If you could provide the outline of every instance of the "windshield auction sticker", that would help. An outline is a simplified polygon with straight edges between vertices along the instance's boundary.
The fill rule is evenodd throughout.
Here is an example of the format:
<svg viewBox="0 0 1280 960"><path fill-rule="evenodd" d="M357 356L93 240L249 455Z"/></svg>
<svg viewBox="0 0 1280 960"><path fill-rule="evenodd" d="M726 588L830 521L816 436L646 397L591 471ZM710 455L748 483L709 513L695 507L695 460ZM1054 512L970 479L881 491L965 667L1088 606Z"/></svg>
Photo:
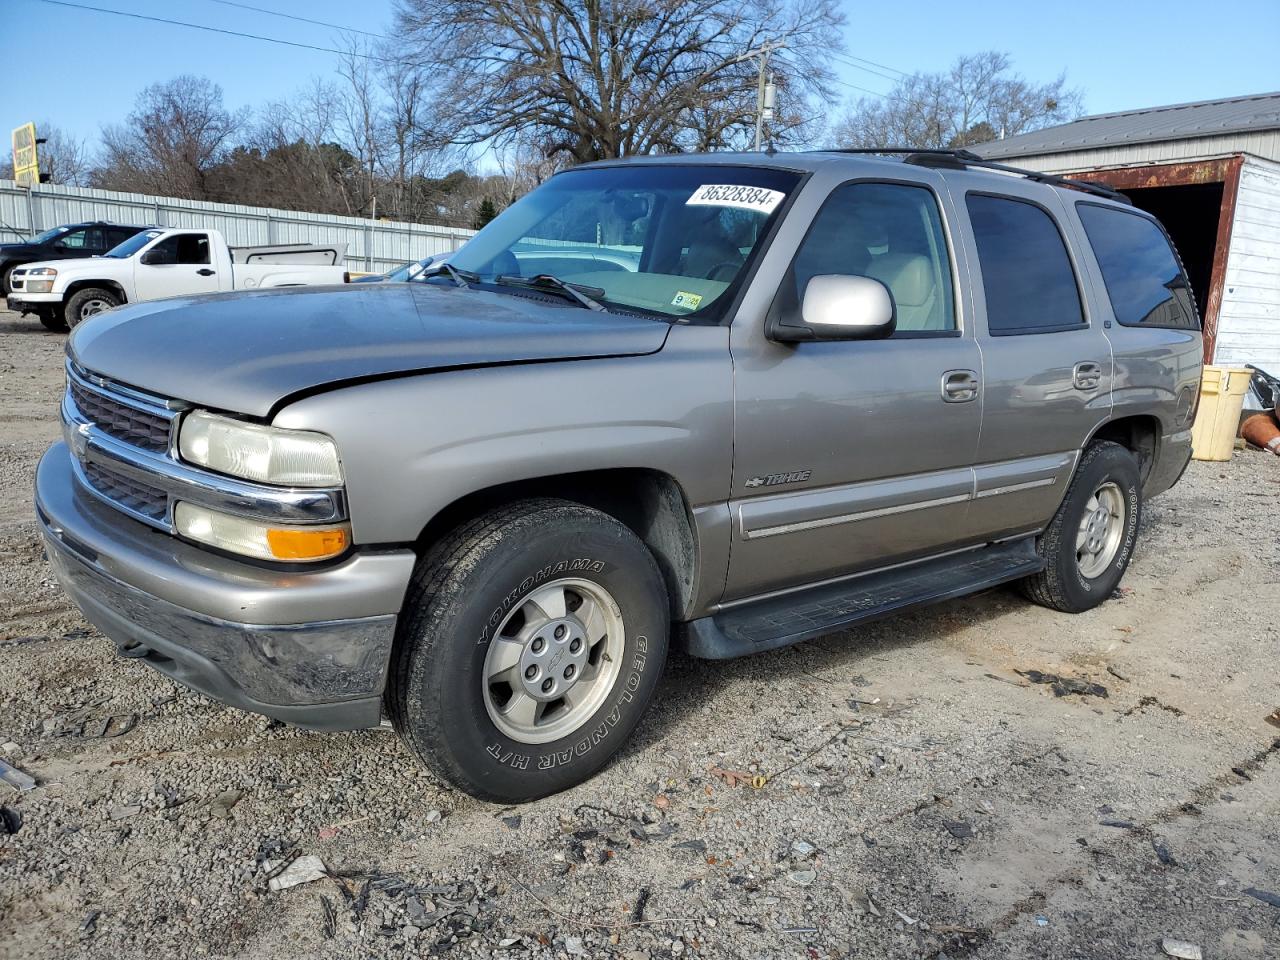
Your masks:
<svg viewBox="0 0 1280 960"><path fill-rule="evenodd" d="M782 201L786 195L782 192L766 188L737 185L721 185L713 184L699 186L687 201L685 205L730 207L757 211L766 214L771 213Z"/></svg>

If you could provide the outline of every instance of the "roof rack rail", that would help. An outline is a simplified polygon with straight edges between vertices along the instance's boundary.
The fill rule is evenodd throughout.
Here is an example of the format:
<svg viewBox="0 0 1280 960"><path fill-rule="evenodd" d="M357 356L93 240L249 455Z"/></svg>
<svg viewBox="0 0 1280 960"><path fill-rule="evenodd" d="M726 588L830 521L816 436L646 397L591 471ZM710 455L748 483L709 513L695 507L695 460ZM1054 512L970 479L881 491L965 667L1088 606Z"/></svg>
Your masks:
<svg viewBox="0 0 1280 960"><path fill-rule="evenodd" d="M1015 174L1034 181L1054 186L1078 190L1130 205L1131 201L1127 196L1106 185L1026 169L984 159L971 151L963 149L912 148L900 147L881 147L877 148L834 148L818 152L876 155L903 155L903 162L921 166L952 169L980 168Z"/></svg>

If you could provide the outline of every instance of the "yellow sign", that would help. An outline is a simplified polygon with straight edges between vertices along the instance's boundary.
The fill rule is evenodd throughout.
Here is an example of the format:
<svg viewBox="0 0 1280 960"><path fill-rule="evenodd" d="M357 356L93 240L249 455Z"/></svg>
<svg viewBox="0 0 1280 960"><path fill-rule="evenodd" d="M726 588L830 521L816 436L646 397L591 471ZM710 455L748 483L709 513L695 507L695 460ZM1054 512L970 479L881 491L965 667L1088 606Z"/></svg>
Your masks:
<svg viewBox="0 0 1280 960"><path fill-rule="evenodd" d="M12 153L14 178L19 184L36 185L40 182L36 132L34 123L28 123L12 131Z"/></svg>

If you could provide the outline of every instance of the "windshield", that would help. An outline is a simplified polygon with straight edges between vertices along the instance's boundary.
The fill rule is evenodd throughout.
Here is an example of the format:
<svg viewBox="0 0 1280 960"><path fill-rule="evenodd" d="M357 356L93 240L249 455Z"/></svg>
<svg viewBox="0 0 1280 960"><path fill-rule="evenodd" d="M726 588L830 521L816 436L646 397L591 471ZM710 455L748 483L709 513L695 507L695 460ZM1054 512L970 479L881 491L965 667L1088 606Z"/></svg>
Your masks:
<svg viewBox="0 0 1280 960"><path fill-rule="evenodd" d="M546 274L591 289L591 296L608 308L639 311L672 317L716 317L729 299L724 295L743 277L780 206L799 183L799 174L768 168L722 165L683 165L673 164L585 168L560 174L507 209L448 259L456 269L478 274L486 285L502 277L533 278ZM515 290L514 286L504 285L494 289Z"/></svg>
<svg viewBox="0 0 1280 960"><path fill-rule="evenodd" d="M114 258L129 258L154 239L162 234L162 230L149 230L136 234L110 250L104 256Z"/></svg>
<svg viewBox="0 0 1280 960"><path fill-rule="evenodd" d="M46 244L72 229L67 226L60 226L43 232L39 234L30 241L33 244Z"/></svg>

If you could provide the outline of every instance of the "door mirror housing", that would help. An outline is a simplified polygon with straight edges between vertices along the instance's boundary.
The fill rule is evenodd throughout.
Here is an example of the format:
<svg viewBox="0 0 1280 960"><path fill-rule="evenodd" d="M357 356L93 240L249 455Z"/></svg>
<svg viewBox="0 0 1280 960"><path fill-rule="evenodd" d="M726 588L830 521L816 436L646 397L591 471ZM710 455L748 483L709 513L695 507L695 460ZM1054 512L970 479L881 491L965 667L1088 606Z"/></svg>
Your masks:
<svg viewBox="0 0 1280 960"><path fill-rule="evenodd" d="M769 338L781 342L796 342L810 340L838 341L888 338L896 330L896 307L891 293L885 284L872 278L860 276L828 274L811 277L806 287L798 321L787 322L781 318L770 325Z"/></svg>
<svg viewBox="0 0 1280 960"><path fill-rule="evenodd" d="M146 265L152 265L160 263L161 259L157 251L153 249L145 252L140 258L140 263Z"/></svg>

